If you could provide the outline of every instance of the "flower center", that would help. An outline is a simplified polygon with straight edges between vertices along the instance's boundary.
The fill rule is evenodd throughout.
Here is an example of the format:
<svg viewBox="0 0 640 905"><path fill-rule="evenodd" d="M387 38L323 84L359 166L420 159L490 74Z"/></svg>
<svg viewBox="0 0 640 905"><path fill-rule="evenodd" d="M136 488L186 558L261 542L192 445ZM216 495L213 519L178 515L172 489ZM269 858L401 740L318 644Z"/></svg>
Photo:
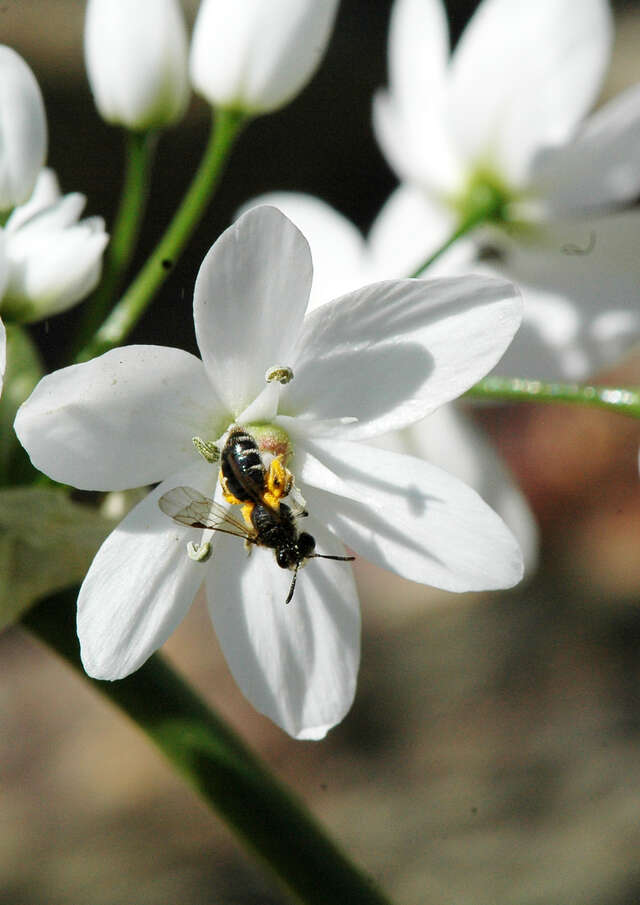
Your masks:
<svg viewBox="0 0 640 905"><path fill-rule="evenodd" d="M517 195L498 175L495 171L488 167L481 166L472 172L463 189L449 201L450 205L457 214L460 223L479 223L484 222L503 225L512 221L510 208Z"/></svg>

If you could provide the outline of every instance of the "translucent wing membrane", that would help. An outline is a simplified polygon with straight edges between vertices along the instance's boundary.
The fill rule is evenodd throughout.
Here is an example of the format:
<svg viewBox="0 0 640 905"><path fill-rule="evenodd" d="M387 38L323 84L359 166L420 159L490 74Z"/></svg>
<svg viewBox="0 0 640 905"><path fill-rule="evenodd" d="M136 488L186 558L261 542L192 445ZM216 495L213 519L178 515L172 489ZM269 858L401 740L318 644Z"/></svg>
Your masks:
<svg viewBox="0 0 640 905"><path fill-rule="evenodd" d="M161 510L175 521L185 526L222 531L247 540L252 540L251 536L243 524L231 516L228 510L193 488L185 486L180 486L169 491L159 499L158 504Z"/></svg>

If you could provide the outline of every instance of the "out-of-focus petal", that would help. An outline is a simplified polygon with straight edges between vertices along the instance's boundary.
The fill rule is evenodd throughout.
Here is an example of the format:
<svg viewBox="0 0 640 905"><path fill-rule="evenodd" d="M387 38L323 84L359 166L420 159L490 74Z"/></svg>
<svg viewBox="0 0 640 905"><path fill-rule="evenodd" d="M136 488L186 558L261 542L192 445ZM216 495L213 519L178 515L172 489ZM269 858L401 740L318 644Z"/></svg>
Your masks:
<svg viewBox="0 0 640 905"><path fill-rule="evenodd" d="M369 263L362 234L349 220L321 199L303 193L285 192L266 193L243 206L241 213L259 205L266 204L277 208L297 226L308 241L311 251L313 266L313 283L307 312L339 295L357 288L371 279Z"/></svg>
<svg viewBox="0 0 640 905"><path fill-rule="evenodd" d="M609 58L612 40L611 14L606 0L582 0L578 9L564 0L544 0L523 4L507 0L484 0L461 37L451 61L451 126L461 150L469 162L496 164L497 170L517 185L522 183L534 154L543 146L566 141L597 97Z"/></svg>
<svg viewBox="0 0 640 905"><path fill-rule="evenodd" d="M47 129L44 105L38 84L30 68L18 54L7 46L0 45L0 211L9 210L27 200L33 189L38 173L46 158L47 142Z"/></svg>
<svg viewBox="0 0 640 905"><path fill-rule="evenodd" d="M564 215L634 201L640 192L640 86L636 85L610 102L586 121L574 140L558 147L542 150L534 161L531 179L532 184L547 200L550 210L556 214Z"/></svg>
<svg viewBox="0 0 640 905"><path fill-rule="evenodd" d="M206 482L207 466L203 462L194 469L176 474L155 489L130 512L100 547L83 582L78 599L78 633L83 664L89 676L111 680L125 677L137 669L164 643L186 614L199 587L205 578L207 566L193 561L187 556L186 543L199 540L200 530L180 527L159 510L157 501L161 495L176 486L193 483L195 475L199 483Z"/></svg>
<svg viewBox="0 0 640 905"><path fill-rule="evenodd" d="M573 221L560 221L549 226L530 241L505 244L503 263L483 264L483 270L512 279L521 288L525 302L522 327L496 369L498 373L523 377L579 380L614 362L621 353L640 338L640 212L632 210L611 216ZM608 343L596 326L603 314L616 315L625 314L623 319L616 317L616 330L608 335Z"/></svg>
<svg viewBox="0 0 640 905"><path fill-rule="evenodd" d="M453 211L431 199L420 189L405 183L399 186L385 202L372 226L368 236L368 248L377 278L409 277L451 236L457 225ZM468 245L462 239L441 257L448 260L447 265L440 259L423 275L428 278L456 272L454 259L469 257Z"/></svg>
<svg viewBox="0 0 640 905"><path fill-rule="evenodd" d="M102 255L108 241L102 218L92 218L66 229L54 229L50 232L43 228L36 228L33 220L11 236L8 243L9 277L3 306L15 319L28 322L39 320L67 309L88 295L97 284L101 273Z"/></svg>
<svg viewBox="0 0 640 905"><path fill-rule="evenodd" d="M254 707L296 738L318 739L345 716L353 700L360 651L360 621L357 594L350 563L313 558L299 571L294 596L289 605L285 605L293 573L277 566L272 551L261 548L254 549L249 556L238 539L221 536L215 556L217 561L210 569L207 579L207 595L210 613L225 656L238 685ZM319 552L345 556L344 547L313 519L308 518L304 526L316 539Z"/></svg>
<svg viewBox="0 0 640 905"><path fill-rule="evenodd" d="M449 43L446 13L440 0L396 0L391 15L388 50L390 87L388 91L379 92L374 99L373 118L376 135L384 153L400 177L417 183L436 192L455 191L459 186L462 174L456 150L448 134L446 117Z"/></svg>
<svg viewBox="0 0 640 905"><path fill-rule="evenodd" d="M54 171L45 167L39 173L32 193L26 202L14 208L6 222L6 229L10 232L15 232L41 211L55 204L61 196L58 180Z"/></svg>
<svg viewBox="0 0 640 905"><path fill-rule="evenodd" d="M301 327L312 281L311 256L307 242L298 229L276 208L265 206L248 211L223 233L208 252L199 270L194 290L194 317L198 343L209 378L232 416L237 417L263 390L265 370L274 366L290 365L292 351Z"/></svg>
<svg viewBox="0 0 640 905"><path fill-rule="evenodd" d="M143 130L165 126L181 117L186 107L189 93L187 66L188 40L180 3L175 0L138 0L134 3L124 0L88 0L85 22L85 61L90 84L98 110L105 120L136 130Z"/></svg>
<svg viewBox="0 0 640 905"><path fill-rule="evenodd" d="M195 24L191 48L190 68L193 85L212 105L255 113L269 112L287 103L302 89L318 67L328 44L339 0L247 0L230 4L225 0L202 0Z"/></svg>
<svg viewBox="0 0 640 905"><path fill-rule="evenodd" d="M320 440L308 444L307 451L361 495L359 503L310 486L313 479L303 463L299 478L310 510L359 555L406 578L451 591L483 590L510 587L522 579L523 565L520 549L504 523L475 492L456 478L421 460L361 444Z"/></svg>
<svg viewBox="0 0 640 905"><path fill-rule="evenodd" d="M293 366L295 379L282 389L279 411L285 415L298 415L319 420L351 416L358 419L357 423L345 426L343 435L358 440L407 426L466 390L497 363L517 330L521 316L521 301L517 289L510 283L473 276L430 281L408 280L377 283L316 309L306 318Z"/></svg>
<svg viewBox="0 0 640 905"><path fill-rule="evenodd" d="M209 385L203 365L195 356L180 350L156 346L130 346L116 349L88 362L68 367L45 376L19 411L15 423L16 432L36 468L62 483L88 490L120 490L153 483L186 466L198 458L192 444L192 436L216 436L223 431L223 424L215 424L215 395Z"/></svg>

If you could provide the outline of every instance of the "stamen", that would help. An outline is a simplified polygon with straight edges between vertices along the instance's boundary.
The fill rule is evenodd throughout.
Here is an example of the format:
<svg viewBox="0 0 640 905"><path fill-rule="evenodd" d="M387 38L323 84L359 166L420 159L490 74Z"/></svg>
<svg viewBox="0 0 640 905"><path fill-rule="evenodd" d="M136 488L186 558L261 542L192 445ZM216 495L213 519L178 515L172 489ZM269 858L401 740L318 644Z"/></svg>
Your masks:
<svg viewBox="0 0 640 905"><path fill-rule="evenodd" d="M274 366L266 370L265 377L265 382L270 383L276 381L283 385L290 383L294 376L292 369L287 366Z"/></svg>
<svg viewBox="0 0 640 905"><path fill-rule="evenodd" d="M187 542L187 555L192 561L199 562L205 562L211 557L211 547L209 543L205 542L201 544L196 544L192 542Z"/></svg>
<svg viewBox="0 0 640 905"><path fill-rule="evenodd" d="M212 442L206 441L197 436L192 438L192 441L199 454L209 463L214 463L218 461L220 457L220 451L216 444Z"/></svg>

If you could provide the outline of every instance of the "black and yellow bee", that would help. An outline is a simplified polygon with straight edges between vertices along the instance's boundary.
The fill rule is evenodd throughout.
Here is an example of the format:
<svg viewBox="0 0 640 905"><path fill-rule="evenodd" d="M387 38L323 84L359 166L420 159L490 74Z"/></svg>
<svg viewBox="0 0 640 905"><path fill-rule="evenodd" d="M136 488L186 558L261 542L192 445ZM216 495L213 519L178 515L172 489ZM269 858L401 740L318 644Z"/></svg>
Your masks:
<svg viewBox="0 0 640 905"><path fill-rule="evenodd" d="M294 481L293 476L284 464L282 456L276 456L266 469L255 439L241 427L233 427L230 432L220 457L220 482L225 500L232 504L241 506L244 523L232 517L227 509L190 487L178 487L163 495L158 502L161 510L180 524L195 528L215 530L243 538L246 544L266 547L274 550L276 561L281 568L293 570L293 577L285 603L289 603L293 597L299 568L312 558L323 558L342 561L353 561L353 556L337 556L314 553L315 539L308 532L298 532L296 519L308 515L305 511L295 513L281 498L291 493Z"/></svg>

